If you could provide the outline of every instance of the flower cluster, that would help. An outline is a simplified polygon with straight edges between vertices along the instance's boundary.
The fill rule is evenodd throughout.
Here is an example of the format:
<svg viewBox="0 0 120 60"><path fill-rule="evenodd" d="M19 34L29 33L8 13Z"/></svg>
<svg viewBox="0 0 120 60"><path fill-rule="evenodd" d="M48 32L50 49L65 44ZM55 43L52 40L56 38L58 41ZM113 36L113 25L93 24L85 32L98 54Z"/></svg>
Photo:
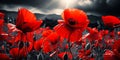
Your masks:
<svg viewBox="0 0 120 60"><path fill-rule="evenodd" d="M90 21L88 18L86 13L82 10L77 9L73 8L69 8L64 10L61 16L63 20L58 20L58 24L52 29L51 29L48 27L41 27L41 26L43 22L40 18L40 20L37 20L35 15L31 12L25 8L20 8L22 9L19 9L15 24L10 23L6 23L4 22L4 18L5 14L4 13L0 13L0 60L119 60L120 58L120 32L118 29L120 25L120 21L119 18L110 15L101 17L104 24L106 26L113 29L114 30L108 30L102 29L104 30L99 30L96 28L87 27Z"/></svg>

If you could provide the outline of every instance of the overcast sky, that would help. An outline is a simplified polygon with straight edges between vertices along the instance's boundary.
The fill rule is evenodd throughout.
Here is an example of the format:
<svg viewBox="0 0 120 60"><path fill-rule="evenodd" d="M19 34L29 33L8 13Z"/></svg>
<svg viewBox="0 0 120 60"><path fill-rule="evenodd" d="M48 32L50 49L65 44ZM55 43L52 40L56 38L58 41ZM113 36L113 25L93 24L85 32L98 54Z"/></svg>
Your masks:
<svg viewBox="0 0 120 60"><path fill-rule="evenodd" d="M64 9L67 8L76 8L81 9L85 11L89 14L102 15L115 15L120 16L120 8L119 10L120 6L120 0L0 0L0 10L16 11L18 11L19 8L24 7L35 13L48 14L61 14Z"/></svg>

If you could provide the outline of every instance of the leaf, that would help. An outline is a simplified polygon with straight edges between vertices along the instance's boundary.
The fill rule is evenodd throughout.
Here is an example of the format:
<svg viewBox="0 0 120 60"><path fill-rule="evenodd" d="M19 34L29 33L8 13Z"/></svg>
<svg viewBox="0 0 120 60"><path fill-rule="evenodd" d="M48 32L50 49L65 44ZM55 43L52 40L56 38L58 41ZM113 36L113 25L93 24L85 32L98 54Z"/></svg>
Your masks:
<svg viewBox="0 0 120 60"><path fill-rule="evenodd" d="M90 43L87 43L85 47L85 51L86 50L90 49L91 46Z"/></svg>

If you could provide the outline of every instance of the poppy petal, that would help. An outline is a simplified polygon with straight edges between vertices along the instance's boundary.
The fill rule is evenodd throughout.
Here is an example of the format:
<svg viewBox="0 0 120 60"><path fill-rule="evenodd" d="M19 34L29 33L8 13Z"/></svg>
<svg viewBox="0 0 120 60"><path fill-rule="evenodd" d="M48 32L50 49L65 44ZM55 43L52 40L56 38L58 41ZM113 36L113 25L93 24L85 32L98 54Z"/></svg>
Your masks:
<svg viewBox="0 0 120 60"><path fill-rule="evenodd" d="M119 18L118 18L114 16L109 15L107 16L102 16L102 20L103 20L105 26L112 27L116 26L114 25L119 25L120 23L120 22Z"/></svg>
<svg viewBox="0 0 120 60"><path fill-rule="evenodd" d="M47 37L48 41L49 39L52 44L56 44L58 41L59 36L57 36L59 35L55 32L52 33Z"/></svg>
<svg viewBox="0 0 120 60"><path fill-rule="evenodd" d="M44 41L42 37L40 40L35 41L34 45L34 49L37 51L40 51L42 47L43 41Z"/></svg>
<svg viewBox="0 0 120 60"><path fill-rule="evenodd" d="M0 53L0 60L10 60L9 56L5 55L7 54Z"/></svg>
<svg viewBox="0 0 120 60"><path fill-rule="evenodd" d="M59 24L58 25L54 27L54 29L60 36L64 38L68 38L70 34L72 31L72 30L63 23Z"/></svg>
<svg viewBox="0 0 120 60"><path fill-rule="evenodd" d="M0 12L0 19L4 19L5 14Z"/></svg>
<svg viewBox="0 0 120 60"><path fill-rule="evenodd" d="M82 34L81 30L78 29L78 30L73 31L70 37L70 42L75 42L79 40L82 36Z"/></svg>
<svg viewBox="0 0 120 60"><path fill-rule="evenodd" d="M9 49L11 50L9 51L11 56L15 58L16 57L18 57L19 53L19 48L11 48L13 49Z"/></svg>

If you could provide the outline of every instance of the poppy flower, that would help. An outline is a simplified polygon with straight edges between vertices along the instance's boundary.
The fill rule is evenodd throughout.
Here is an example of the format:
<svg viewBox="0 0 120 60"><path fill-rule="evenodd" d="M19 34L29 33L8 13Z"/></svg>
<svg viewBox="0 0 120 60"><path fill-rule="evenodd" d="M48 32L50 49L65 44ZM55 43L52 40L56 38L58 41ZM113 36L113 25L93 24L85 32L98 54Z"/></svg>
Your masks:
<svg viewBox="0 0 120 60"><path fill-rule="evenodd" d="M0 54L0 60L10 60L9 56L5 55L7 54L1 53Z"/></svg>
<svg viewBox="0 0 120 60"><path fill-rule="evenodd" d="M101 30L100 33L103 37L107 35L108 35L109 31L107 30Z"/></svg>
<svg viewBox="0 0 120 60"><path fill-rule="evenodd" d="M82 49L80 50L79 51L78 57L84 59L86 58L85 52L86 51Z"/></svg>
<svg viewBox="0 0 120 60"><path fill-rule="evenodd" d="M118 38L119 40L120 38L120 31L117 32Z"/></svg>
<svg viewBox="0 0 120 60"><path fill-rule="evenodd" d="M4 21L5 20L0 20L0 27L3 25Z"/></svg>
<svg viewBox="0 0 120 60"><path fill-rule="evenodd" d="M90 34L89 34L87 38L91 41L94 40L101 40L102 39L102 35L100 33L96 28L90 28L88 27L87 29Z"/></svg>
<svg viewBox="0 0 120 60"><path fill-rule="evenodd" d="M78 57L83 59L84 60L88 60L89 58L88 57L91 53L91 49L87 50L82 49L77 52L79 52Z"/></svg>
<svg viewBox="0 0 120 60"><path fill-rule="evenodd" d="M14 42L16 42L15 46L17 47L15 48L10 49L10 51L9 51L13 58L15 58L18 57L16 58L26 57L29 52L31 52L31 51L33 47L33 41L29 40L30 38L29 36L29 39L26 39L27 36L26 35L22 35L22 37L21 37L18 35L17 39L16 37L17 41ZM16 53L13 52L16 51ZM20 39L19 40L19 38L20 38ZM16 46L16 44L17 44L17 45Z"/></svg>
<svg viewBox="0 0 120 60"><path fill-rule="evenodd" d="M47 40L45 40L42 45L44 46L42 46L43 48L42 49L45 54L49 54L48 53L53 51L53 49L51 43Z"/></svg>
<svg viewBox="0 0 120 60"><path fill-rule="evenodd" d="M103 56L104 58L104 60L116 60L114 52L110 50L106 50L106 51Z"/></svg>
<svg viewBox="0 0 120 60"><path fill-rule="evenodd" d="M0 20L0 40L7 40L8 36L8 32L7 34L4 30L4 25L7 26L4 24L4 20Z"/></svg>
<svg viewBox="0 0 120 60"><path fill-rule="evenodd" d="M14 45L14 43L18 43L21 39L22 37L21 36L21 32L18 32L16 36L15 35L11 42L12 45Z"/></svg>
<svg viewBox="0 0 120 60"><path fill-rule="evenodd" d="M18 57L19 53L19 48L12 48L11 50L10 48L10 52L9 50L10 55L14 58Z"/></svg>
<svg viewBox="0 0 120 60"><path fill-rule="evenodd" d="M115 27L120 24L120 22L119 18L118 18L114 16L109 15L107 16L102 16L102 19L105 26L113 28L114 27Z"/></svg>
<svg viewBox="0 0 120 60"><path fill-rule="evenodd" d="M54 31L50 29L46 29L48 30L44 30L42 33L42 37L46 37L52 33Z"/></svg>
<svg viewBox="0 0 120 60"><path fill-rule="evenodd" d="M0 20L0 33L2 33L2 29L4 21L5 20Z"/></svg>
<svg viewBox="0 0 120 60"><path fill-rule="evenodd" d="M42 20L37 21L37 20L34 14L32 13L28 10L24 8L20 8L22 9L19 9L18 14L16 21L16 27L24 32L24 33L33 31L39 28L42 23Z"/></svg>
<svg viewBox="0 0 120 60"><path fill-rule="evenodd" d="M17 59L20 60L24 57L26 57L28 52L27 51L26 49L13 48L11 50L10 48L10 52L9 50L11 56L12 56L13 59Z"/></svg>
<svg viewBox="0 0 120 60"><path fill-rule="evenodd" d="M32 37L33 33L32 32L32 36L30 32L29 32L30 33L26 35L22 35L22 40L19 40L20 44L17 45L21 48L27 48L29 52L32 50L33 44L33 37L32 39L33 35ZM23 46L20 46L21 45Z"/></svg>
<svg viewBox="0 0 120 60"><path fill-rule="evenodd" d="M108 47L112 47L112 46L115 41L116 40L112 39L108 38L110 39L105 39L106 48L108 45Z"/></svg>
<svg viewBox="0 0 120 60"><path fill-rule="evenodd" d="M27 32L25 36L26 36L26 39L24 39L28 42L32 42L33 43L34 42L33 37L34 39L34 32Z"/></svg>
<svg viewBox="0 0 120 60"><path fill-rule="evenodd" d="M90 58L90 60L95 60L95 58Z"/></svg>
<svg viewBox="0 0 120 60"><path fill-rule="evenodd" d="M112 47L112 50L116 56L120 59L120 40L116 40L118 41L115 41Z"/></svg>
<svg viewBox="0 0 120 60"><path fill-rule="evenodd" d="M32 43L28 42L27 44L27 42L25 43L21 41L20 43L19 41L19 44L17 48L13 48L9 50L11 51L9 51L13 58L17 58L26 57L28 53L32 50L32 45L33 47ZM15 52L17 53L14 53Z"/></svg>
<svg viewBox="0 0 120 60"><path fill-rule="evenodd" d="M52 44L56 44L57 43L59 39L59 35L55 32L51 33L50 35L47 35L49 36L45 38L48 39Z"/></svg>
<svg viewBox="0 0 120 60"><path fill-rule="evenodd" d="M44 41L44 38L40 38L39 40L35 41L34 45L34 49L37 51L40 51L42 49L42 45Z"/></svg>
<svg viewBox="0 0 120 60"><path fill-rule="evenodd" d="M72 60L72 58L73 58L71 53L69 52L60 52L58 55L58 57L62 60Z"/></svg>
<svg viewBox="0 0 120 60"><path fill-rule="evenodd" d="M113 38L115 38L115 31L111 31L110 33L110 37Z"/></svg>
<svg viewBox="0 0 120 60"><path fill-rule="evenodd" d="M89 21L85 12L81 10L75 9L65 9L62 14L63 21L59 23L59 24L54 27L54 30L62 37L66 38L72 42L74 42L79 39L80 39L80 38L82 35L82 33L86 28L89 22Z"/></svg>
<svg viewBox="0 0 120 60"><path fill-rule="evenodd" d="M5 14L0 12L0 19L4 19Z"/></svg>

